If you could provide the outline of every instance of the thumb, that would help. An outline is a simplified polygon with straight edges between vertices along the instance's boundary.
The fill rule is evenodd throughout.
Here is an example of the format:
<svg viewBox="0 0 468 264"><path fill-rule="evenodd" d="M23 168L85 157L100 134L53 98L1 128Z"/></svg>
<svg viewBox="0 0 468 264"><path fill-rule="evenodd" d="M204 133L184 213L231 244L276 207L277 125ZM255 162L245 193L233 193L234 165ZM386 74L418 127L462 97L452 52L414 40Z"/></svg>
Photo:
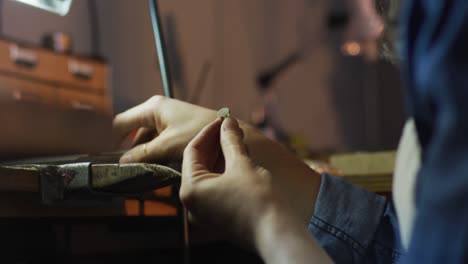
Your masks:
<svg viewBox="0 0 468 264"><path fill-rule="evenodd" d="M233 118L226 118L222 125L220 138L221 146L224 156L226 163L226 167L233 165L235 166L234 162L238 161L238 157L247 156L247 150L245 145L243 142L243 138L244 134L237 121Z"/></svg>

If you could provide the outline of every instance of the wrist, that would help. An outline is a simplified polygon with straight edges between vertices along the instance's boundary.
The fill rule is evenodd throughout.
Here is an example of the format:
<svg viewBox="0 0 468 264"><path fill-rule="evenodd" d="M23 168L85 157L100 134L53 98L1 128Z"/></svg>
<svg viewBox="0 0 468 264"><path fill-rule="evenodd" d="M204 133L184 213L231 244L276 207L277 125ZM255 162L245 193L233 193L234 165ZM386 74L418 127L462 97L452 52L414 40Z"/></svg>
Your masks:
<svg viewBox="0 0 468 264"><path fill-rule="evenodd" d="M268 256L272 254L275 249L275 244L279 241L284 237L298 232L298 230L304 227L301 223L285 211L280 209L272 205L270 209L265 209L265 213L260 217L256 223L254 234L254 241L257 252L265 259Z"/></svg>
<svg viewBox="0 0 468 264"><path fill-rule="evenodd" d="M303 224L307 225L313 213L315 204L320 187L321 179L321 175L313 170L282 145L269 139L253 126L241 122L241 126L244 131L245 137L244 141L248 148L250 157L255 164L264 168L271 172L273 176L273 183L275 187L285 190L290 190L291 197L295 197L294 201L289 208L301 219Z"/></svg>
<svg viewBox="0 0 468 264"><path fill-rule="evenodd" d="M296 263L311 263L312 259L316 263L331 263L330 258L315 240L309 232L306 225L299 218L295 218L290 214L285 211L272 210L264 216L258 224L255 234L255 244L257 252L262 258L265 263L287 263L291 262Z"/></svg>

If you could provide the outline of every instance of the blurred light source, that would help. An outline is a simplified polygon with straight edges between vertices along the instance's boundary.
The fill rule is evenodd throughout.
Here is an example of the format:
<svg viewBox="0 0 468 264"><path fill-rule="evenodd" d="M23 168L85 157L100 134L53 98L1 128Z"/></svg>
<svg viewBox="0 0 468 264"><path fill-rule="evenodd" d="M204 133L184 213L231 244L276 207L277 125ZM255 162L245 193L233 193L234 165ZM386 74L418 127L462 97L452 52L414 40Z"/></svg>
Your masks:
<svg viewBox="0 0 468 264"><path fill-rule="evenodd" d="M59 15L64 16L68 14L72 1L73 0L15 0L15 1L48 11Z"/></svg>
<svg viewBox="0 0 468 264"><path fill-rule="evenodd" d="M343 44L341 50L344 55L351 56L356 56L361 55L362 51L361 45L358 42L354 41L348 41Z"/></svg>

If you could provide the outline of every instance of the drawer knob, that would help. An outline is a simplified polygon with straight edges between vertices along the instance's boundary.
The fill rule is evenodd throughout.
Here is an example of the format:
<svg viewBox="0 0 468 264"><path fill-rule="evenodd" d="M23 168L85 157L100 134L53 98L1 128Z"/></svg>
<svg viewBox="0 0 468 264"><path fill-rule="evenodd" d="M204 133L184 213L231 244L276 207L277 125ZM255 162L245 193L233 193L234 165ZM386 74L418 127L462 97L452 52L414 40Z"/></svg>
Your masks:
<svg viewBox="0 0 468 264"><path fill-rule="evenodd" d="M38 94L28 93L24 92L20 90L14 90L12 94L13 99L17 101L31 102L38 103L44 103L42 99Z"/></svg>
<svg viewBox="0 0 468 264"><path fill-rule="evenodd" d="M15 64L28 67L34 67L38 64L39 58L38 60L38 55L33 51L18 47L17 45L11 45L10 48L10 58Z"/></svg>
<svg viewBox="0 0 468 264"><path fill-rule="evenodd" d="M75 100L74 99L71 103L72 108L78 110L95 111L96 109L94 105L83 103L79 101Z"/></svg>
<svg viewBox="0 0 468 264"><path fill-rule="evenodd" d="M70 73L76 77L82 79L90 79L93 77L94 73L94 68L92 65L76 61L77 60L70 60L68 64L68 68Z"/></svg>

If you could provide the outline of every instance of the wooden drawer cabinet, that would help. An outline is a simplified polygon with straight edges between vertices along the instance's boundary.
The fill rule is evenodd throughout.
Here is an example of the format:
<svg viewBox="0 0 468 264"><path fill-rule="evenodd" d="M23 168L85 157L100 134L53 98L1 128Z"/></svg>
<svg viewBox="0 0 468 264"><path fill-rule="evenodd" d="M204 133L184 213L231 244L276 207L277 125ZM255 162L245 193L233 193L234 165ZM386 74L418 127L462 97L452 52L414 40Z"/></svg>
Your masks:
<svg viewBox="0 0 468 264"><path fill-rule="evenodd" d="M64 89L62 88L57 90L58 98L59 105L64 108L71 108L77 110L83 110L94 111L104 113L111 113L111 107L110 102L106 96L97 94L86 93L69 89Z"/></svg>
<svg viewBox="0 0 468 264"><path fill-rule="evenodd" d="M105 65L104 65L75 58L71 58L61 57L59 60L59 64L64 66L57 70L58 80L64 83L81 88L85 90L89 90L90 92L104 94L107 86L107 69Z"/></svg>
<svg viewBox="0 0 468 264"><path fill-rule="evenodd" d="M40 49L34 49L21 47L13 42L4 41L0 41L0 71L10 74L20 75L31 78L44 80L52 82L56 82L62 85L73 86L98 93L102 93L107 85L107 74L106 65L88 60L78 58L70 56L62 55Z"/></svg>
<svg viewBox="0 0 468 264"><path fill-rule="evenodd" d="M74 109L94 111L102 113L111 114L111 102L108 92L108 66L103 63L73 56L58 54L44 49L24 47L18 45L14 42L6 40L0 40L0 98L7 99L36 101L40 103Z"/></svg>
<svg viewBox="0 0 468 264"><path fill-rule="evenodd" d="M38 83L29 81L0 75L0 96L2 100L8 100L14 101L32 103L38 103L52 106L57 104L58 100L57 95L57 89L53 87Z"/></svg>

